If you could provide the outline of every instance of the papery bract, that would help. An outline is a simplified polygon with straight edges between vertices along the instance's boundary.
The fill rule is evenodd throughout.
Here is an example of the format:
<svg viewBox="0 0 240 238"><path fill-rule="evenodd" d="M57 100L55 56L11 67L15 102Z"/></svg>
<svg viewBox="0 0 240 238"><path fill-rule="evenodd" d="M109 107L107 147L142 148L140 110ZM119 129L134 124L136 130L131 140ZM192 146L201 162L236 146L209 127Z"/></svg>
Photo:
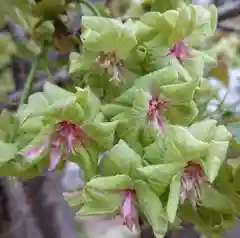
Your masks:
<svg viewBox="0 0 240 238"><path fill-rule="evenodd" d="M139 230L139 217L138 212L135 206L136 194L134 190L125 190L124 193L124 200L123 204L121 208L121 215L123 219L123 224L127 226L129 230L134 231Z"/></svg>
<svg viewBox="0 0 240 238"><path fill-rule="evenodd" d="M121 68L124 64L123 65L123 60L117 58L116 53L114 52L107 52L109 53L100 52L96 59L96 61L102 69L106 70L106 71L111 77L110 81L120 81Z"/></svg>
<svg viewBox="0 0 240 238"><path fill-rule="evenodd" d="M181 178L180 200L182 204L187 198L191 203L195 208L197 200L200 198L200 188L203 183L208 183L208 179L205 173L200 164L194 161L189 161L185 167Z"/></svg>
<svg viewBox="0 0 240 238"><path fill-rule="evenodd" d="M171 55L175 55L176 58L181 62L188 57L191 57L192 55L189 51L187 47L187 43L183 42L185 41L182 41L175 43L171 49L169 50L167 55L169 56Z"/></svg>
<svg viewBox="0 0 240 238"><path fill-rule="evenodd" d="M73 148L76 144L83 146L84 146L85 134L82 128L76 124L69 120L63 120L57 123L56 123L54 131L47 138L43 144L38 147L35 147L31 150L24 153L25 156L30 158L39 156L44 150L49 149L50 153L49 170L54 170L60 161L61 160L62 160L66 161Z"/></svg>
<svg viewBox="0 0 240 238"><path fill-rule="evenodd" d="M158 96L152 96L149 100L148 112L147 114L149 122L154 123L152 124L157 125L157 127L161 128L163 134L166 134L165 130L164 113L169 102L168 100L164 99L162 99Z"/></svg>

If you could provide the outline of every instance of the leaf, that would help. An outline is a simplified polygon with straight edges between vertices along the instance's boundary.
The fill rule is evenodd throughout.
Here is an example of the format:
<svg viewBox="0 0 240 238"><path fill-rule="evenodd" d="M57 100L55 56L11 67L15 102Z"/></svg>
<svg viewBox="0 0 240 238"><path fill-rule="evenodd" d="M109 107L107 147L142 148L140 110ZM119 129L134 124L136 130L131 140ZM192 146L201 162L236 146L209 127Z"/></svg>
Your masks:
<svg viewBox="0 0 240 238"><path fill-rule="evenodd" d="M44 95L50 104L52 104L59 100L67 99L67 98L75 96L74 95L74 94L61 88L57 86L47 82L44 86Z"/></svg>
<svg viewBox="0 0 240 238"><path fill-rule="evenodd" d="M83 16L82 22L85 27L83 32L82 39L84 46L88 49L97 52L115 52L119 58L125 57L129 54L131 50L137 43L136 39L133 33L127 29L127 27L118 20L100 17L92 16Z"/></svg>
<svg viewBox="0 0 240 238"><path fill-rule="evenodd" d="M43 93L38 92L29 96L28 103L28 108L32 111L33 115L38 115L42 114L47 111L48 107L49 107L47 99L45 98Z"/></svg>
<svg viewBox="0 0 240 238"><path fill-rule="evenodd" d="M102 106L101 109L101 110L107 118L112 118L116 116L116 115L121 113L127 109L128 109L128 107L120 105L114 104L106 104Z"/></svg>
<svg viewBox="0 0 240 238"><path fill-rule="evenodd" d="M157 38L159 43L166 44L168 43L168 39L177 21L178 16L178 12L174 10L170 10L162 14L158 12L149 12L144 14L141 18L141 22L139 23L138 30L136 34L139 41L148 41ZM164 31L161 30L164 29Z"/></svg>
<svg viewBox="0 0 240 238"><path fill-rule="evenodd" d="M1 150L0 162L1 166L2 166L9 161L15 158L17 151L17 149L15 145L14 144L6 143L0 140L0 152Z"/></svg>
<svg viewBox="0 0 240 238"><path fill-rule="evenodd" d="M112 146L114 139L115 132L116 126L118 122L116 121L112 121L114 122L92 122L86 123L83 125L83 129L88 137L89 137L94 140L97 144L99 146L100 150L104 151L110 149Z"/></svg>
<svg viewBox="0 0 240 238"><path fill-rule="evenodd" d="M212 140L215 130L217 122L216 120L208 119L210 120L206 120L198 122L197 122L193 124L189 127L189 132L197 139L206 142L210 142L208 141Z"/></svg>
<svg viewBox="0 0 240 238"><path fill-rule="evenodd" d="M163 162L164 157L165 153L166 143L165 145L165 140L159 135L157 140L153 143L145 148L145 153L143 158L152 164L157 164L161 162Z"/></svg>
<svg viewBox="0 0 240 238"><path fill-rule="evenodd" d="M177 211L179 203L180 194L181 186L181 172L180 174L176 174L172 179L172 182L170 186L170 190L168 199L167 204L167 208L168 220L173 224L176 218Z"/></svg>
<svg viewBox="0 0 240 238"><path fill-rule="evenodd" d="M66 10L65 1L54 0L50 1L46 0L40 0L42 1L38 1L37 4L32 7L32 9L33 15L41 18L42 17L47 20L54 20L55 17L60 14L63 14L65 11Z"/></svg>
<svg viewBox="0 0 240 238"><path fill-rule="evenodd" d="M68 98L60 100L57 101L50 106L48 111L46 112L44 116L44 120L50 122L55 122L61 120L70 120L76 123L82 123L84 119L85 115L83 108L77 103L75 98L73 96L72 98Z"/></svg>
<svg viewBox="0 0 240 238"><path fill-rule="evenodd" d="M77 86L76 100L81 106L83 108L85 116L85 121L88 120L90 120L89 121L93 119L99 111L101 106L101 104L99 100L89 87L83 88L85 89L79 88Z"/></svg>
<svg viewBox="0 0 240 238"><path fill-rule="evenodd" d="M167 220L166 215L161 202L157 195L152 191L148 184L140 180L136 180L135 182L135 186L139 207L145 216L147 220L152 227L154 235L158 238L162 238L164 237L167 230L168 224Z"/></svg>
<svg viewBox="0 0 240 238"><path fill-rule="evenodd" d="M138 168L137 170L142 177L149 183L158 195L160 195L164 192L166 188L171 182L174 176L182 170L184 166L182 163L177 162L175 163L170 163L154 165L150 165L142 168Z"/></svg>
<svg viewBox="0 0 240 238"><path fill-rule="evenodd" d="M229 142L227 141L212 141L209 145L209 149L208 154L205 159L205 161L206 173L210 182L211 184L217 176L220 168L225 159L227 152L229 144Z"/></svg>
<svg viewBox="0 0 240 238"><path fill-rule="evenodd" d="M169 43L172 44L176 42L178 42L185 39L192 31L194 28L194 18L195 14L194 10L191 5L189 7L185 6L183 7L179 10L178 19L176 22L176 25L175 25L169 38Z"/></svg>
<svg viewBox="0 0 240 238"><path fill-rule="evenodd" d="M179 161L186 162L195 158L200 158L203 153L204 155L209 146L208 144L202 141L198 140L185 128L180 126L176 126L168 125L167 128L166 149L167 148L164 161Z"/></svg>
<svg viewBox="0 0 240 238"><path fill-rule="evenodd" d="M98 152L95 147L91 144L87 143L85 147L81 145L75 145L74 148L73 154L71 158L71 161L79 165L80 167L83 171L83 175L84 181L88 181L96 175L96 173L98 162Z"/></svg>
<svg viewBox="0 0 240 238"><path fill-rule="evenodd" d="M201 196L200 194L201 205L208 208L218 211L224 211L230 213L233 209L234 211L234 207L230 200L224 195L220 193L216 190L206 185L207 186L201 186Z"/></svg>
<svg viewBox="0 0 240 238"><path fill-rule="evenodd" d="M65 195L64 193L63 195L64 199L71 207L75 209L79 209L80 207L84 202L83 194L80 191L79 194L75 195L71 195L71 193Z"/></svg>
<svg viewBox="0 0 240 238"><path fill-rule="evenodd" d="M125 141L121 140L108 152L107 156L102 160L102 161L100 165L100 170L101 174L106 176L120 174L125 174L131 176L132 176L137 168L142 167L142 158L135 151L131 149Z"/></svg>
<svg viewBox="0 0 240 238"><path fill-rule="evenodd" d="M117 102L115 103L121 104L127 106L132 106L133 100L134 102L135 95L138 90L138 89L142 89L143 91L151 93L153 91L163 85L166 85L171 84L177 81L178 79L178 74L173 69L173 67L166 67L162 69L160 69L145 75L136 80L135 84L134 86L123 93L113 101Z"/></svg>
<svg viewBox="0 0 240 238"><path fill-rule="evenodd" d="M116 191L127 189L131 189L133 185L131 179L126 175L114 175L116 176L100 177L95 178L91 179L87 184L86 182L85 188L89 189L96 189L100 191L107 191L111 190Z"/></svg>
<svg viewBox="0 0 240 238"><path fill-rule="evenodd" d="M225 126L221 125L220 125L216 128L215 133L213 139L217 141L230 141L232 139L232 135L231 134Z"/></svg>

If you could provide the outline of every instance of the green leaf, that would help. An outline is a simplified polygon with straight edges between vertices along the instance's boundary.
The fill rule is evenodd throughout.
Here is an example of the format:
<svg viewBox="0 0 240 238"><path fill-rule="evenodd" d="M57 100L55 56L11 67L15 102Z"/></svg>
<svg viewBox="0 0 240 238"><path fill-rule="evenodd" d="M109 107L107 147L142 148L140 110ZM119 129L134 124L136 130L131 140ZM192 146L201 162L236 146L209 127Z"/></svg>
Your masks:
<svg viewBox="0 0 240 238"><path fill-rule="evenodd" d="M6 143L0 140L0 149L1 153L0 160L0 164L1 166L8 162L9 161L15 158L17 151L17 149L15 145L14 144Z"/></svg>
<svg viewBox="0 0 240 238"><path fill-rule="evenodd" d="M82 123L84 119L85 115L83 108L77 103L75 98L73 97L69 98L65 98L67 99L62 98L62 99L57 101L50 106L48 111L45 113L44 118L45 121L54 122L58 121L59 120L70 120L76 123Z"/></svg>
<svg viewBox="0 0 240 238"><path fill-rule="evenodd" d="M164 161L163 160L165 155L165 149L166 143L165 145L165 140L159 135L157 140L153 143L147 147L145 149L144 159L151 163L152 164L157 164Z"/></svg>
<svg viewBox="0 0 240 238"><path fill-rule="evenodd" d="M229 132L225 126L221 125L220 125L216 128L215 133L213 139L217 141L230 141L232 137L231 133Z"/></svg>
<svg viewBox="0 0 240 238"><path fill-rule="evenodd" d="M42 0L32 7L32 10L34 16L35 16L49 20L53 20L57 15L62 14L65 12L66 8L65 1L54 0L50 1L46 0Z"/></svg>
<svg viewBox="0 0 240 238"><path fill-rule="evenodd" d="M67 99L67 98L75 96L74 95L74 94L61 88L57 86L47 82L44 86L44 97L48 100L49 104L52 104L59 100Z"/></svg>
<svg viewBox="0 0 240 238"><path fill-rule="evenodd" d="M164 192L166 188L171 182L175 174L181 172L184 166L182 163L176 163L178 162L174 163L162 164L155 165L151 165L141 168L137 169L140 175L146 180L147 180L157 194L160 195Z"/></svg>
<svg viewBox="0 0 240 238"><path fill-rule="evenodd" d="M73 156L70 158L72 162L74 162L80 166L80 167L83 171L83 180L86 181L90 180L92 178L96 175L96 173L98 162L98 152L94 146L92 145L92 141L91 143L87 143L85 147L81 145L74 145L74 147Z"/></svg>
<svg viewBox="0 0 240 238"><path fill-rule="evenodd" d="M211 36L215 33L217 22L217 10L215 6L213 5L206 6L196 5L192 5L192 8L195 13L195 24L193 29L191 33L188 37L188 41L191 46L198 46L204 43L206 39L206 37L210 37Z"/></svg>
<svg viewBox="0 0 240 238"><path fill-rule="evenodd" d="M176 218L177 211L179 203L180 194L181 186L181 173L178 173L180 174L176 174L172 179L172 182L170 186L170 190L168 200L166 210L167 208L168 219L171 223L175 223L174 222Z"/></svg>
<svg viewBox="0 0 240 238"><path fill-rule="evenodd" d="M209 145L209 149L208 154L205 159L205 161L206 173L210 182L213 182L214 180L217 176L220 168L222 164L225 160L229 144L229 142L227 141L211 141L211 142Z"/></svg>
<svg viewBox="0 0 240 238"><path fill-rule="evenodd" d="M114 175L116 176L101 177L97 177L92 179L88 182L85 184L85 188L89 189L96 189L100 191L107 191L111 190L116 191L127 189L131 189L133 185L132 182L132 180L126 175Z"/></svg>
<svg viewBox="0 0 240 238"><path fill-rule="evenodd" d="M128 107L120 105L114 104L106 104L102 106L101 109L101 110L107 118L112 118L116 116L116 115L121 113L127 109L128 109Z"/></svg>
<svg viewBox="0 0 240 238"><path fill-rule="evenodd" d="M208 208L218 211L224 211L228 213L232 213L231 212L234 208L234 207L230 200L224 195L217 191L217 190L206 185L205 186L201 186L201 196L200 194L201 205Z"/></svg>
<svg viewBox="0 0 240 238"><path fill-rule="evenodd" d="M95 119L96 114L99 112L101 104L99 100L89 87L83 89L77 87L76 100L81 106L83 108L85 116L85 121L87 120L91 121L94 117Z"/></svg>
<svg viewBox="0 0 240 238"><path fill-rule="evenodd" d="M123 193L110 193L106 194L97 192L96 196L94 196L94 199L87 202L82 206L78 213L79 215L83 216L87 216L92 215L90 216L96 215L100 215L113 214L117 212L120 208L122 204L123 198ZM93 192L93 191L94 190L90 191Z"/></svg>
<svg viewBox="0 0 240 238"><path fill-rule="evenodd" d="M148 74L137 79L134 86L123 93L113 101L117 102L116 103L125 105L126 106L132 106L133 100L134 102L136 91L137 93L139 88L146 92L155 92L156 88L158 93L159 87L165 85L172 84L178 80L178 76L177 72L174 71L173 67L169 66L171 67L166 67L162 69L157 70Z"/></svg>
<svg viewBox="0 0 240 238"><path fill-rule="evenodd" d="M186 161L201 157L201 155L205 154L209 146L208 144L202 141L198 140L185 128L180 126L176 126L168 125L167 127L167 131L166 146L167 148L165 156L165 161L179 161L186 162Z"/></svg>
<svg viewBox="0 0 240 238"><path fill-rule="evenodd" d="M135 186L139 207L149 223L152 227L154 235L158 238L162 238L164 237L167 230L168 224L167 220L166 215L161 202L157 195L153 192L149 186L149 185L142 181L138 180L135 181Z"/></svg>
<svg viewBox="0 0 240 238"><path fill-rule="evenodd" d="M175 103L175 104L179 103L183 103L193 99L194 94L197 87L197 81L192 80L187 82L182 83L165 85L161 86L160 92L166 97L171 100L171 102Z"/></svg>
<svg viewBox="0 0 240 238"><path fill-rule="evenodd" d="M142 167L142 159L135 151L131 149L125 141L121 140L120 140L117 145L116 145L109 151L107 155L102 161L100 165L100 170L101 174L106 176L120 174L125 174L131 176L133 175L136 169L137 168Z"/></svg>
<svg viewBox="0 0 240 238"><path fill-rule="evenodd" d="M208 142L212 140L215 130L217 122L216 120L208 119L210 120L206 120L198 122L197 122L193 124L189 127L189 132L197 139L206 142Z"/></svg>
<svg viewBox="0 0 240 238"><path fill-rule="evenodd" d="M129 54L131 50L137 43L136 39L133 33L129 29L128 31L127 25L122 24L120 21L113 19L106 18L93 16L85 16L82 18L82 22L85 27L83 32L82 39L85 48L97 52L103 51L104 52L115 52L119 58L125 57Z"/></svg>
<svg viewBox="0 0 240 238"><path fill-rule="evenodd" d="M82 192L78 192L80 193L76 195L71 195L71 193L68 194L70 195L64 195L63 193L64 199L71 207L75 209L79 209L80 207L84 202L83 194Z"/></svg>
<svg viewBox="0 0 240 238"><path fill-rule="evenodd" d="M170 10L162 14L158 12L149 12L144 14L141 18L141 22L139 23L138 30L136 34L139 41L148 41L153 39L154 38L158 38L159 45L160 43L167 44L168 42L169 35L170 35L176 23L178 16L178 12L174 10ZM164 29L164 31L161 30Z"/></svg>
<svg viewBox="0 0 240 238"><path fill-rule="evenodd" d="M169 38L169 43L172 44L185 39L192 31L194 28L194 19L195 13L193 8L191 5L188 7L184 7L179 10L178 19L174 28L172 31L172 33Z"/></svg>
<svg viewBox="0 0 240 238"><path fill-rule="evenodd" d="M116 126L118 122L116 121L112 121L114 122L93 122L85 123L83 126L83 128L87 136L95 141L101 150L103 151L107 150L112 147L114 139L115 132Z"/></svg>

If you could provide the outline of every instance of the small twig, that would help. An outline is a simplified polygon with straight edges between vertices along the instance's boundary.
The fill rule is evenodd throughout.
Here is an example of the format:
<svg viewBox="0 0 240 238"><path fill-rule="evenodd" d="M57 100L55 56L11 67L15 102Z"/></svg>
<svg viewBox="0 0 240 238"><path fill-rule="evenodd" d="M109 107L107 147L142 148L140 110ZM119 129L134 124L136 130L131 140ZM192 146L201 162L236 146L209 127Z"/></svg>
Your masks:
<svg viewBox="0 0 240 238"><path fill-rule="evenodd" d="M77 2L80 4L84 5L96 16L101 16L101 15L97 8L91 3L87 1L83 0L78 0Z"/></svg>
<svg viewBox="0 0 240 238"><path fill-rule="evenodd" d="M220 124L224 124L225 125L236 122L240 122L240 116L236 117L230 119L226 119L221 121Z"/></svg>
<svg viewBox="0 0 240 238"><path fill-rule="evenodd" d="M37 55L33 63L29 74L27 78L26 84L24 88L23 92L20 99L19 106L20 106L26 103L30 94L31 94L32 89L33 85L33 82L35 78L35 76L37 69L39 61L42 56L42 55L46 49L47 48L43 45L41 52ZM18 122L16 119L14 124L13 125L13 129L14 127L13 133L10 139L10 142L13 142L15 138L18 131L17 129L18 127Z"/></svg>

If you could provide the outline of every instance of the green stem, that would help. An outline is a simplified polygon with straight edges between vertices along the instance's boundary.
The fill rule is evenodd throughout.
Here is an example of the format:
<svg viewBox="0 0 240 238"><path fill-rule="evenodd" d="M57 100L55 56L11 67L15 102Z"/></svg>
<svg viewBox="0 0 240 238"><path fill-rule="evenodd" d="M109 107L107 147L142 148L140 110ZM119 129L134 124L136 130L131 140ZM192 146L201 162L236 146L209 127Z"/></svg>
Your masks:
<svg viewBox="0 0 240 238"><path fill-rule="evenodd" d="M19 111L19 107L27 102L29 96L32 90L32 88L34 80L38 65L39 61L42 56L44 51L43 52L44 45L40 52L36 57L33 63L29 74L26 81L26 85L25 86L22 94L20 100L18 108ZM13 131L12 135L9 141L13 143L18 132L18 120L16 119L13 125Z"/></svg>
<svg viewBox="0 0 240 238"><path fill-rule="evenodd" d="M78 0L77 2L81 4L86 6L95 16L101 16L100 12L98 10L94 5L89 2L85 0Z"/></svg>
<svg viewBox="0 0 240 238"><path fill-rule="evenodd" d="M24 86L24 90L20 99L19 107L20 105L21 107L21 105L26 103L31 92L34 80L34 79L37 69L39 58L39 56L37 56L34 61L32 65L31 70L28 76L25 87Z"/></svg>

